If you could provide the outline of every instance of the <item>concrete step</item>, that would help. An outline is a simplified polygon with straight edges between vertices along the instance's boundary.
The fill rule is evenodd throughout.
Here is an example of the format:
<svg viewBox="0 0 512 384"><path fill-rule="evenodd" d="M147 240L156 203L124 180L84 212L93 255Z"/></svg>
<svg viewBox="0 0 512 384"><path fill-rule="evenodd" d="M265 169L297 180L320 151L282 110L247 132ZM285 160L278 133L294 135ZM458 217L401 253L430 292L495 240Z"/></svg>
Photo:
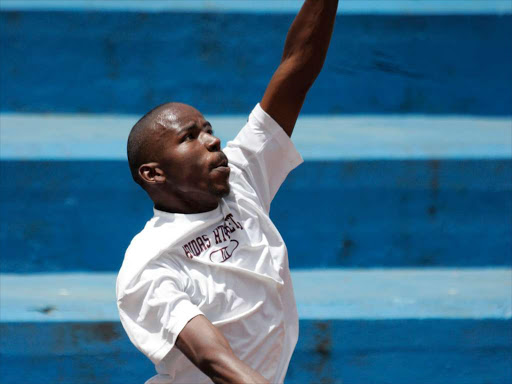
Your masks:
<svg viewBox="0 0 512 384"><path fill-rule="evenodd" d="M354 319L382 320L387 319L437 319L450 318L459 319L502 318L512 318L512 268L426 268L422 269L331 269L291 270L300 318L309 320ZM10 274L2 273L0 281L1 322L118 321L118 316L115 301L115 273L64 273Z"/></svg>
<svg viewBox="0 0 512 384"><path fill-rule="evenodd" d="M512 134L510 118L492 118L424 116L312 116L300 118L292 138L307 161L288 177L272 205L271 216L287 242L292 268L399 266L469 266L512 265L512 202L509 197L512 192ZM119 268L125 248L152 213L148 197L131 180L125 158L125 140L136 116L0 114L0 149L0 214L11 222L0 227L0 238L7 256L2 261L3 272L92 271L114 271ZM247 116L207 116L223 143L234 137L245 121ZM102 228L112 228L107 235Z"/></svg>
<svg viewBox="0 0 512 384"><path fill-rule="evenodd" d="M2 52L0 110L15 112L49 112L144 113L156 105L169 100L187 102L205 113L246 113L262 95L270 77L279 62L286 34L300 1L233 2L227 1L150 2L116 1L3 1L0 14ZM342 1L327 61L304 106L304 112L309 114L354 113L358 114L407 113L488 115L507 116L512 115L512 50L512 10L509 1L450 1Z"/></svg>
<svg viewBox="0 0 512 384"><path fill-rule="evenodd" d="M302 4L302 0L260 0L256 2L250 2L246 0L174 0L170 2L163 2L159 0L75 0L71 2L63 2L59 0L3 0L0 6L0 10L12 10L16 11L27 10L58 10L105 11L157 12L189 12L212 13L264 13L268 14L277 13L297 13ZM385 0L345 0L339 4L338 14L414 14L508 14L512 12L512 4L506 0L466 0L462 2L458 0Z"/></svg>
<svg viewBox="0 0 512 384"><path fill-rule="evenodd" d="M512 158L512 117L495 117L423 115L300 115L293 133L293 142L305 160L379 160L506 159ZM24 113L0 113L0 160L126 160L126 141L131 128L141 116L117 114L46 114ZM242 115L205 115L223 144L233 139L246 122L252 107Z"/></svg>
<svg viewBox="0 0 512 384"><path fill-rule="evenodd" d="M512 262L512 199L512 164L509 159L450 160L412 160L308 161L290 175L273 202L271 216L287 244L292 268L405 266L510 266ZM152 215L152 205L145 193L131 181L126 161L0 161L1 187L0 216L6 220L0 227L2 272L97 271L115 271L120 267L125 250L132 238Z"/></svg>
<svg viewBox="0 0 512 384"><path fill-rule="evenodd" d="M508 268L470 269L313 270L292 272L300 319L300 339L287 376L287 383L404 383L444 384L448 382L465 384L511 383L512 358L509 353L512 347L512 269ZM115 304L115 274L42 274L28 275L0 274L1 382L5 384L18 383L22 371L24 383L140 383L153 374L153 366L130 343L118 320Z"/></svg>

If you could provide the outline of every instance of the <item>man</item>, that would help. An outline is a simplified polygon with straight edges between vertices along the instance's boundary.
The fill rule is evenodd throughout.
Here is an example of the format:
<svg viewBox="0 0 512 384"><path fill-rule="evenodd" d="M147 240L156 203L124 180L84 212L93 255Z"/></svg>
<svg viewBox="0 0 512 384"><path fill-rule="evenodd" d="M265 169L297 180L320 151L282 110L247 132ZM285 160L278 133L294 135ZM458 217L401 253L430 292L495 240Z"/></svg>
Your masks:
<svg viewBox="0 0 512 384"><path fill-rule="evenodd" d="M330 40L337 8L338 0L306 0L288 32L282 59L267 88L261 101L253 110L246 125L223 152L210 124L199 111L190 106L177 103L164 104L147 113L132 129L128 142L128 158L134 180L146 191L154 203L154 216L130 244L117 280L117 297L121 321L132 342L155 363L158 374L146 383L252 383L283 382L298 335L298 319L284 242L269 218L270 203L289 172L303 161L289 140L306 95L322 67Z"/></svg>

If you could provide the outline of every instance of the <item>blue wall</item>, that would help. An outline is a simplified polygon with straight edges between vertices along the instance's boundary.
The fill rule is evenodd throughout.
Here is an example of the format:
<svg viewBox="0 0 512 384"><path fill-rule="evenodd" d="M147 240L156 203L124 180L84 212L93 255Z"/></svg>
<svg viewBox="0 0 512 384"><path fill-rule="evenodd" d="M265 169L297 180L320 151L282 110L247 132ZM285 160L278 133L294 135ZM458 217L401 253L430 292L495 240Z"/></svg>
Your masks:
<svg viewBox="0 0 512 384"><path fill-rule="evenodd" d="M512 340L512 328L509 321L500 319L476 320L411 320L350 321L337 320L327 321L300 320L301 336L290 365L285 383L374 384L448 383L479 384L483 383L504 384L511 383L512 360L510 356L510 347ZM141 383L155 374L153 365L134 348L125 335L120 322L100 322L78 323L61 322L57 323L0 323L0 332L2 336L1 353L1 364L9 369L2 369L2 384L18 384L21 376L23 384L41 384L43 374L45 383L53 383L96 384Z"/></svg>
<svg viewBox="0 0 512 384"><path fill-rule="evenodd" d="M291 257L290 262L292 268L402 266L491 266L512 264L512 199L512 163L508 160L491 160L313 161L306 162L291 174L273 202L271 216L287 243ZM132 238L152 215L152 204L143 191L134 184L124 161L39 161L1 161L0 168L2 180L0 214L7 224L0 227L0 242L2 246L2 272L74 271L78 270L115 271L120 267L124 251Z"/></svg>
<svg viewBox="0 0 512 384"><path fill-rule="evenodd" d="M87 112L144 113L156 105L169 100L186 102L195 106L204 113L248 113L263 93L271 74L278 64L287 30L293 18L291 14L185 13L157 13L106 11L25 11L1 11L0 54L3 58L0 70L0 110L22 112ZM304 113L412 113L512 115L512 30L511 15L339 15L326 64L304 107Z"/></svg>
<svg viewBox="0 0 512 384"><path fill-rule="evenodd" d="M292 14L235 11L149 12L146 8L126 10L115 0L108 10L87 1L71 9L42 0L37 2L3 1L0 5L0 112L29 113L84 113L141 114L158 104L170 100L190 103L206 114L246 115L260 98L278 62ZM441 158L422 153L419 159L388 156L327 161L327 156L309 160L290 175L274 201L271 216L288 244L291 268L383 268L384 281L390 278L388 267L453 267L454 276L464 267L475 267L476 277L487 267L512 266L512 161L487 143L470 145L465 141L466 151L444 149ZM364 13L339 14L325 68L309 95L302 113L331 116L336 114L385 115L423 114L427 123L432 115L499 116L503 122L512 115L512 18L510 4L505 13L489 11L487 0L473 1L466 11L457 0L449 2L459 14L429 14L408 2L415 12L381 12L382 3L401 9L403 1L380 1ZM483 300L469 300L450 284L434 291L427 288L437 280L410 285L399 295L390 295L394 311L383 310L385 320L368 319L357 309L370 303L365 297L380 288L362 280L363 290L337 280L328 286L346 290L342 299L308 280L314 294L350 317L314 317L316 301L309 303L309 317L300 319L300 338L289 369L287 383L420 384L512 384L512 326L504 281L489 283L498 295L482 293ZM1 272L32 273L55 271L64 276L71 271L118 271L125 248L152 213L151 202L131 180L126 161L98 159L54 161L31 157L33 161L24 161L15 158L0 161L0 222ZM104 288L87 272L87 284L79 284L91 294L85 297L59 282L36 309L23 279L3 291L4 301L29 314L27 322L13 322L0 317L0 383L54 383L140 383L154 374L154 366L132 346L118 321L100 321L93 315L106 306L115 313L113 286ZM51 312L65 312L65 306L56 305L55 296L81 303L88 317L82 322L56 321ZM423 295L412 318L393 317L419 293ZM432 307L451 309L441 318L424 319ZM470 318L457 307L461 302L475 305ZM9 143L20 144L27 132L20 128L18 137L11 134ZM355 134L350 136L361 149L366 142ZM440 145L448 146L437 129ZM356 270L345 279L358 279ZM2 311L13 309L0 302ZM411 151L422 147L411 143ZM489 310L498 307L499 316Z"/></svg>

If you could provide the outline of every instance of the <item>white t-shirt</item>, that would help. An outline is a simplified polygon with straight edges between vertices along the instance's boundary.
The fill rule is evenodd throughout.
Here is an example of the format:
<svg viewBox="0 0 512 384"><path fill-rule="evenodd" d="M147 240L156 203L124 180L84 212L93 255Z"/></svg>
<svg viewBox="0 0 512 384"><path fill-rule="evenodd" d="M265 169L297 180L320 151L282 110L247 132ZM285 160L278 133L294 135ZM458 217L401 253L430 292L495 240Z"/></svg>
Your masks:
<svg viewBox="0 0 512 384"><path fill-rule="evenodd" d="M156 365L157 374L146 383L211 383L210 379L191 363L174 345L179 334L189 320L202 313L223 333L237 357L274 383L283 382L298 335L298 318L289 269L287 251L283 239L269 218L270 203L289 172L301 163L302 159L286 133L258 104L251 113L247 123L234 140L228 143L224 151L229 160L231 190L215 210L197 214L177 214L154 210L154 216L131 242L117 279L117 302L121 321L132 343Z"/></svg>

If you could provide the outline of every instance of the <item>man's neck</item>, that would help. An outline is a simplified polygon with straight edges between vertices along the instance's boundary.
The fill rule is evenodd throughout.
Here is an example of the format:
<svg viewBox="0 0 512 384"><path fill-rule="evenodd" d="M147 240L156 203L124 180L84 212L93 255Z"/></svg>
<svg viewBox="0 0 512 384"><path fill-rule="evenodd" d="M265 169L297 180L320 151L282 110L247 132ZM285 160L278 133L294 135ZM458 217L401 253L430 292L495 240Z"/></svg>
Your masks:
<svg viewBox="0 0 512 384"><path fill-rule="evenodd" d="M155 208L161 211L172 213L191 214L201 213L211 211L218 207L220 199L214 199L211 197L205 198L205 196L194 196L191 194L184 198L179 199L174 196L163 199L153 199Z"/></svg>

